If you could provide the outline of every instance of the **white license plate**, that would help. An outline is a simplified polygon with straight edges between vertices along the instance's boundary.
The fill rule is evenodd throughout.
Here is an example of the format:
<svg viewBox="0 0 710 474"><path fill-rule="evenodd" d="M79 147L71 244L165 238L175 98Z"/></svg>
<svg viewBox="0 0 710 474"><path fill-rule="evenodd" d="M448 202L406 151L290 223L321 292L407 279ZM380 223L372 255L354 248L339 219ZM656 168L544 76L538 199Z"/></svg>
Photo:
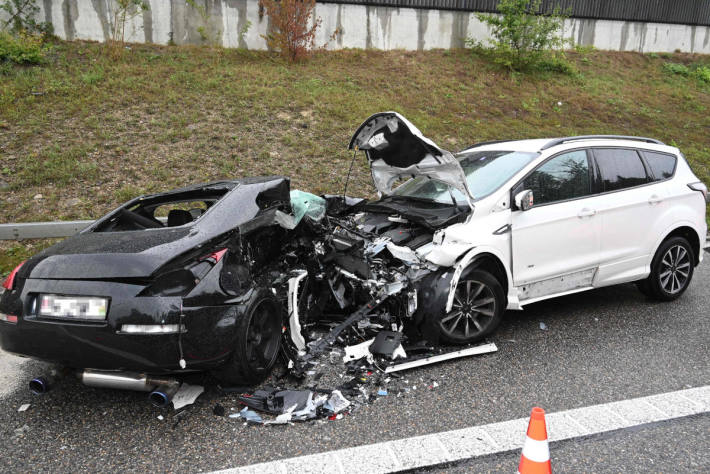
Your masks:
<svg viewBox="0 0 710 474"><path fill-rule="evenodd" d="M107 315L108 299L104 298L88 297L74 297L51 295L40 295L39 316L42 317L59 318L83 320L105 320Z"/></svg>

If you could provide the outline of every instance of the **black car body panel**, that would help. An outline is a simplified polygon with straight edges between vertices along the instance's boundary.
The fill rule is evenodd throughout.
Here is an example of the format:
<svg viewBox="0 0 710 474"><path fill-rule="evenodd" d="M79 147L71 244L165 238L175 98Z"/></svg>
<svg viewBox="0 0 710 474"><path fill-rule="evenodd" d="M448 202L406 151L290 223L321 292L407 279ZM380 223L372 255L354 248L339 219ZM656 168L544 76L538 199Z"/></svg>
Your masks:
<svg viewBox="0 0 710 474"><path fill-rule="evenodd" d="M259 277L256 273L247 276L237 268L246 258L243 251L251 234L269 231L271 245L279 246L283 230L274 223L274 212L289 212L289 180L282 177L248 179L193 187L134 199L96 222L85 230L47 249L28 260L18 272L13 289L0 294L0 312L19 316L17 324L0 323L0 345L6 351L75 368L141 371L155 373L209 369L218 366L229 358L234 344L235 325ZM217 189L226 190L220 199L195 222L182 226L130 231L105 232L97 231L125 208L135 208L136 204L195 198L196 194ZM38 297L43 294L108 298L109 303L105 321L96 322L41 317L37 310ZM180 290L183 294L171 295L162 281L171 282L174 267L193 261L201 268L200 278ZM126 334L120 329L125 325L180 325L182 331L166 334ZM208 258L218 247L226 250L217 262ZM262 264L263 256L249 254L248 260ZM232 272L244 280L226 279Z"/></svg>

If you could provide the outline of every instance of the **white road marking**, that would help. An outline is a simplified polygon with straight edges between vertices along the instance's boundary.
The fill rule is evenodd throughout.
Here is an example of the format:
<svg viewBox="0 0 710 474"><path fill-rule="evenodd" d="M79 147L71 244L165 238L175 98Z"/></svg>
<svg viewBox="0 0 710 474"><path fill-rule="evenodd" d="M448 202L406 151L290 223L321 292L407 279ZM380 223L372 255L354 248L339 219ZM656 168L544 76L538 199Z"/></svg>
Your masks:
<svg viewBox="0 0 710 474"><path fill-rule="evenodd" d="M528 417L502 422L349 448L223 470L212 474L281 473L387 473L419 468L468 459L522 448L526 435ZM551 441L569 439L702 413L710 412L710 385L688 389L546 414L548 437Z"/></svg>

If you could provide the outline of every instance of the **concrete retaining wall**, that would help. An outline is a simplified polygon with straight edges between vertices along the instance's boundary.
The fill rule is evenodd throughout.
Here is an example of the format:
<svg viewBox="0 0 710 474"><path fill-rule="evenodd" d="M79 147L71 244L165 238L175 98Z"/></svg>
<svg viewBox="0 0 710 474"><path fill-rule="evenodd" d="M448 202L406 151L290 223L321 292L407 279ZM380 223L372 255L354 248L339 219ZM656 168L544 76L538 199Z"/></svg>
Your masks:
<svg viewBox="0 0 710 474"><path fill-rule="evenodd" d="M351 48L402 49L409 50L462 47L466 38L485 41L489 36L487 27L477 19L475 13L467 12L318 3L316 11L322 22L318 39L321 45L336 29L341 32L329 45L330 49ZM268 17L260 15L258 0L195 0L197 4L205 7L204 15L183 0L149 0L150 10L141 13L128 21L125 29L127 41L166 44L171 40L177 44L202 44L209 42L227 47L255 49L267 49L263 36L268 30ZM678 51L710 54L710 27L669 24L579 19L571 19L566 22L565 35L572 37L576 44L589 45L605 50L652 52L671 52ZM103 41L110 37L114 4L112 0L37 0L41 9L40 20L53 22L56 35L64 39L81 39Z"/></svg>

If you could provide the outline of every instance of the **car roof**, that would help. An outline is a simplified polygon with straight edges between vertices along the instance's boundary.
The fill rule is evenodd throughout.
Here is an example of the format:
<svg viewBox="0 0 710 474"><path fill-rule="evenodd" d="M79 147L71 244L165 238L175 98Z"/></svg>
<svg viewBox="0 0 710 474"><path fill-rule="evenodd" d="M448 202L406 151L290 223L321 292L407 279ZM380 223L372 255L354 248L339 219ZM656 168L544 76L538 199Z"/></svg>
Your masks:
<svg viewBox="0 0 710 474"><path fill-rule="evenodd" d="M678 153L677 148L666 145L662 142L653 138L610 135L587 135L566 137L518 140L504 141L506 140L484 142L470 146L460 152L503 150L510 151L532 152L539 153L545 151L553 151L582 146L629 146L672 153Z"/></svg>

